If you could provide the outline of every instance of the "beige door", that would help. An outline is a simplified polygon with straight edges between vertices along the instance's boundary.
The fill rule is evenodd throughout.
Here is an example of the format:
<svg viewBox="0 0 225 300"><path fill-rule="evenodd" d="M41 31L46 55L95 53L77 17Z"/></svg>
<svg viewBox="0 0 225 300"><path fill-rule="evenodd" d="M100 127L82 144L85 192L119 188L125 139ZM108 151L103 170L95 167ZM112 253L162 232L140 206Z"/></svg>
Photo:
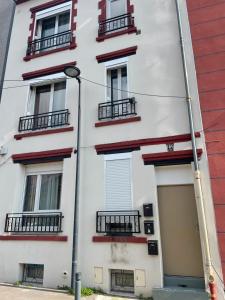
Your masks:
<svg viewBox="0 0 225 300"><path fill-rule="evenodd" d="M203 267L198 224L197 211L193 185L181 185L177 186L158 186L158 195L159 213L161 237L163 261L164 275L169 276L182 276L203 277Z"/></svg>

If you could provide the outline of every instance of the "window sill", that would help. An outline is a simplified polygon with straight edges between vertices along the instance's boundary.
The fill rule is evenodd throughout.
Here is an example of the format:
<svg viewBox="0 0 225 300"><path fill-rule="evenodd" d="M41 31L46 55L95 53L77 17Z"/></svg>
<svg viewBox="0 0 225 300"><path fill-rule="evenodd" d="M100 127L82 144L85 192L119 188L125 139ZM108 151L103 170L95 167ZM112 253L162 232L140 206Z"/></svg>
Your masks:
<svg viewBox="0 0 225 300"><path fill-rule="evenodd" d="M95 127L99 127L115 125L124 124L134 122L141 121L141 117L139 116L135 116L137 117L131 117L123 119L118 119L114 120L102 121L95 123Z"/></svg>
<svg viewBox="0 0 225 300"><path fill-rule="evenodd" d="M112 243L110 242L117 243L134 243L143 244L147 244L147 238L145 237L127 236L93 236L92 239L93 242L106 243Z"/></svg>
<svg viewBox="0 0 225 300"><path fill-rule="evenodd" d="M23 139L24 138L36 136L47 135L51 134L62 133L72 131L74 130L74 127L66 127L64 128L53 129L38 131L34 131L18 134L14 135L14 139L19 140Z"/></svg>
<svg viewBox="0 0 225 300"><path fill-rule="evenodd" d="M3 241L13 241L11 240L18 241L46 241L63 242L67 242L68 240L68 236L47 235L11 235L10 235L0 235L0 240Z"/></svg>
<svg viewBox="0 0 225 300"><path fill-rule="evenodd" d="M56 53L62 51L75 49L77 46L77 44L76 43L72 43L68 46L67 46L60 48L50 50L42 52L43 53L32 54L34 55L28 55L23 58L24 61L28 61L32 59L40 57L51 54Z"/></svg>
<svg viewBox="0 0 225 300"><path fill-rule="evenodd" d="M105 40L106 39L112 38L115 37L126 34L136 33L137 32L137 28L134 26L135 27L131 27L127 29L119 31L115 31L115 32L101 35L96 38L97 43L98 42L101 42Z"/></svg>

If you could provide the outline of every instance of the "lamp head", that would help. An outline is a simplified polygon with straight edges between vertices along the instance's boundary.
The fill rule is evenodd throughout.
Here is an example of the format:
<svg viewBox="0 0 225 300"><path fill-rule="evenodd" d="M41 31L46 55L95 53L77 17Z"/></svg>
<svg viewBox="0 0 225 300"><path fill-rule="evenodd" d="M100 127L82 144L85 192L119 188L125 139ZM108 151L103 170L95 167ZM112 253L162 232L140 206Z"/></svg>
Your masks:
<svg viewBox="0 0 225 300"><path fill-rule="evenodd" d="M77 79L79 77L80 73L81 73L79 68L76 67L71 65L72 66L66 66L64 69L64 71L65 75L72 78L76 78Z"/></svg>

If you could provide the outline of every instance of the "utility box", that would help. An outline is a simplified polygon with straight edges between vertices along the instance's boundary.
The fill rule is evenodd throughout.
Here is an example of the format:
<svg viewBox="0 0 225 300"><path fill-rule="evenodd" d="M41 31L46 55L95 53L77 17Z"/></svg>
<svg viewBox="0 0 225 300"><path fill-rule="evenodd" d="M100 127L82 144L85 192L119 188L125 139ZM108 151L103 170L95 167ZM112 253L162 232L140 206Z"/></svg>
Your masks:
<svg viewBox="0 0 225 300"><path fill-rule="evenodd" d="M148 254L151 255L158 255L158 241L156 240L149 240L148 243Z"/></svg>
<svg viewBox="0 0 225 300"><path fill-rule="evenodd" d="M154 221L144 221L144 228L145 234L154 234Z"/></svg>
<svg viewBox="0 0 225 300"><path fill-rule="evenodd" d="M143 208L144 216L147 217L153 217L153 204L151 203L147 204L143 204Z"/></svg>

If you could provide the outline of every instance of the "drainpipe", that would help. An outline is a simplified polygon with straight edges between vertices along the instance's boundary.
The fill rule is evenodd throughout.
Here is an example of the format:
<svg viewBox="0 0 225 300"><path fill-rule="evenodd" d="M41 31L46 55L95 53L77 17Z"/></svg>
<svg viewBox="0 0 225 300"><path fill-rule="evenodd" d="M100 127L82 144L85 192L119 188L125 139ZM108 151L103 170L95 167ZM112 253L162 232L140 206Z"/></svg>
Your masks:
<svg viewBox="0 0 225 300"><path fill-rule="evenodd" d="M187 105L188 111L188 116L191 135L192 148L193 152L194 164L195 191L196 197L196 202L198 209L199 222L201 233L202 239L203 237L204 248L206 263L205 268L206 266L207 279L210 291L211 296L211 300L216 300L215 291L215 284L214 280L210 249L209 244L209 240L207 228L206 218L202 188L201 179L201 174L199 166L196 143L195 130L193 117L192 100L190 92L189 75L188 77L186 54L184 44L183 35L183 31L181 19L181 16L179 0L175 0L177 13L178 23L180 38L182 58L185 84Z"/></svg>
<svg viewBox="0 0 225 300"><path fill-rule="evenodd" d="M11 13L9 29L7 40L6 42L5 55L2 69L2 73L0 77L0 103L1 101L2 91L3 87L4 79L6 68L8 54L10 42L12 29L14 17L16 6L16 0L13 0L12 15Z"/></svg>

